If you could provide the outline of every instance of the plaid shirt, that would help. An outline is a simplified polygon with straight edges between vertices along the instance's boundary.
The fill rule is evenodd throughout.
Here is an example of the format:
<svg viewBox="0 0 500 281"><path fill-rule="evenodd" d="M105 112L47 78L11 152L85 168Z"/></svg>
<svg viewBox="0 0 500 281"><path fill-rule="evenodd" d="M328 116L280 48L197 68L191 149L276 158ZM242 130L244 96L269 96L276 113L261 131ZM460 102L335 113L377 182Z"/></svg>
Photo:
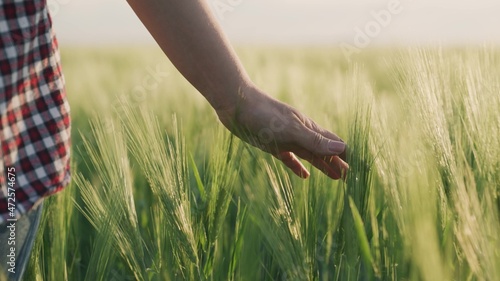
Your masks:
<svg viewBox="0 0 500 281"><path fill-rule="evenodd" d="M69 182L70 123L69 108L65 95L64 80L61 71L57 42L52 31L46 0L0 0L0 142L1 146L0 165L0 223L19 217L27 212L44 197L62 190Z"/></svg>

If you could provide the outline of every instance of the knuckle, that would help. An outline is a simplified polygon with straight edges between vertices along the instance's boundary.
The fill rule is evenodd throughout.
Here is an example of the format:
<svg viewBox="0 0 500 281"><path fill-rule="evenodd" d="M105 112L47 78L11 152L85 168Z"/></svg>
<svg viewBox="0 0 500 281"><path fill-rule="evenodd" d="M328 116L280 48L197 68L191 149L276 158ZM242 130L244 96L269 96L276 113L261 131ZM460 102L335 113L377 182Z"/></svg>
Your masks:
<svg viewBox="0 0 500 281"><path fill-rule="evenodd" d="M313 141L312 143L314 147L318 147L322 144L322 140L323 140L322 136L316 133L314 133L313 136Z"/></svg>

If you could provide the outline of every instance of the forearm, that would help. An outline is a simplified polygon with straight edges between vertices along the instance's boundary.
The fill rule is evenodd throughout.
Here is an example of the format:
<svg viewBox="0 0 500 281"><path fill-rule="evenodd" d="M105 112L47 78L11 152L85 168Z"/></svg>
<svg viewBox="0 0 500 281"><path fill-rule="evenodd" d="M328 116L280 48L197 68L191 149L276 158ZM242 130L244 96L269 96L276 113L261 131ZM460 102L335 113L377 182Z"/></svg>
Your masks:
<svg viewBox="0 0 500 281"><path fill-rule="evenodd" d="M337 179L343 177L348 166L340 157L345 153L345 145L338 136L322 128L301 113L289 106L271 98L260 90L253 86L231 47L207 7L206 0L127 0L132 8L166 54L177 68L206 98L217 112L219 119L226 127L243 140L277 157L296 174L305 178L310 174L296 156L303 158L332 178Z"/></svg>
<svg viewBox="0 0 500 281"><path fill-rule="evenodd" d="M234 105L237 101L239 92L251 86L251 82L227 40L208 9L206 2L202 0L127 0L131 7L175 66L183 75L209 102L217 110L223 110Z"/></svg>

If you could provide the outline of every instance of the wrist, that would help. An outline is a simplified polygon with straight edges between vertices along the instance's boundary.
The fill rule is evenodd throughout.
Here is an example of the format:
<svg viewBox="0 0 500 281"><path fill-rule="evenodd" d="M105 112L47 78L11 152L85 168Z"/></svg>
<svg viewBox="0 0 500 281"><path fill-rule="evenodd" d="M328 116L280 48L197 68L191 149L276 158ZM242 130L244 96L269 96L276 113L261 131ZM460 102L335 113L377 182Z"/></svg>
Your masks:
<svg viewBox="0 0 500 281"><path fill-rule="evenodd" d="M239 103L242 98L248 91L254 87L252 82L245 79L228 79L222 83L216 83L216 85L212 85L211 89L205 92L204 95L207 99L213 108L217 111L225 111L229 110Z"/></svg>
<svg viewBox="0 0 500 281"><path fill-rule="evenodd" d="M266 95L262 92L251 82L245 82L241 83L237 90L230 94L229 96L217 101L217 100L210 104L215 110L218 116L220 121L227 127L236 119L239 113L243 108L247 108L253 106Z"/></svg>

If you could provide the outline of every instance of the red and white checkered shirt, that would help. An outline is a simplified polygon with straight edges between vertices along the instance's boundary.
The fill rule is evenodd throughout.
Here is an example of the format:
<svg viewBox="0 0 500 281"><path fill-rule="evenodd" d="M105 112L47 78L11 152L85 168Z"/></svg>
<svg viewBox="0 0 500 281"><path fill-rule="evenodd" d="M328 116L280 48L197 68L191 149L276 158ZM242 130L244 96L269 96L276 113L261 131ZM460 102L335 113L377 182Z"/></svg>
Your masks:
<svg viewBox="0 0 500 281"><path fill-rule="evenodd" d="M0 142L1 146L0 165L0 223L19 217L28 211L44 197L62 190L69 182L70 124L69 107L66 97L57 42L52 30L52 25L47 6L46 0L0 0Z"/></svg>

